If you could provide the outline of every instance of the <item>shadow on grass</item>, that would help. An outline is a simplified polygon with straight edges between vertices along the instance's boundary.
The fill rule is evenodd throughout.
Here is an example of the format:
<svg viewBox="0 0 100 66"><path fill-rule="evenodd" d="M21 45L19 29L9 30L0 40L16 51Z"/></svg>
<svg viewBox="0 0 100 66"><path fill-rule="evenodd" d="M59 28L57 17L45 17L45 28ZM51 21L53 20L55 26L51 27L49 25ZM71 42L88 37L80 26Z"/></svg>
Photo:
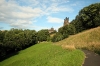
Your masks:
<svg viewBox="0 0 100 66"><path fill-rule="evenodd" d="M6 55L7 56L0 57L0 62L13 56L18 54L20 52L15 52L11 53Z"/></svg>

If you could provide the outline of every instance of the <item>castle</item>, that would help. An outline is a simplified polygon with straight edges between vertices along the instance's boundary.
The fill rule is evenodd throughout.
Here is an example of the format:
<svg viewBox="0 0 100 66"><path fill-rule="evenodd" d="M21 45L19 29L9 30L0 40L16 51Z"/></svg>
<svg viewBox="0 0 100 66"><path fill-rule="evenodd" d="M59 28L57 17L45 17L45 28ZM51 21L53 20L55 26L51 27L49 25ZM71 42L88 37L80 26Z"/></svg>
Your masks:
<svg viewBox="0 0 100 66"><path fill-rule="evenodd" d="M66 17L64 20L63 26L68 25L69 25L69 17Z"/></svg>

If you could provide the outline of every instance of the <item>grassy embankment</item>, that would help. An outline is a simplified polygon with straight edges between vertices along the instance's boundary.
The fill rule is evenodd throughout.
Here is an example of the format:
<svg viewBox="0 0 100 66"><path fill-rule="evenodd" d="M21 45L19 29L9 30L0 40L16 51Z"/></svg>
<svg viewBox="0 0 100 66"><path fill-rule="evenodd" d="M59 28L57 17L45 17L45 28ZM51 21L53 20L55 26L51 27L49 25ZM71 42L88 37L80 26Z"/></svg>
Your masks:
<svg viewBox="0 0 100 66"><path fill-rule="evenodd" d="M19 52L18 54L11 57L1 62L0 61L0 66L81 66L83 61L84 61L84 53L81 51L76 49L72 51L70 50L62 49L61 46L57 46L52 44L53 43L47 42L43 43L37 44L26 49Z"/></svg>
<svg viewBox="0 0 100 66"><path fill-rule="evenodd" d="M70 37L56 43L57 44L62 46L66 46L65 47L69 45L70 46L75 46L77 48L82 48L96 52L100 54L100 27L96 27L98 28L95 28L88 30L82 32L75 35L69 36Z"/></svg>

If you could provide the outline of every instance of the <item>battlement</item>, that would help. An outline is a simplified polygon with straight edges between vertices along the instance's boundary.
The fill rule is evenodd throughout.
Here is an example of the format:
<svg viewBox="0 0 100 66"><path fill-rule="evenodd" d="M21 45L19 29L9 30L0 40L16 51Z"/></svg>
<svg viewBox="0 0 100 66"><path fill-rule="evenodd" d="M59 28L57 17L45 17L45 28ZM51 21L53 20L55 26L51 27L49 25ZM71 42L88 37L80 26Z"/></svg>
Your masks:
<svg viewBox="0 0 100 66"><path fill-rule="evenodd" d="M69 17L67 17L64 19L64 23L63 26L70 24L69 23Z"/></svg>

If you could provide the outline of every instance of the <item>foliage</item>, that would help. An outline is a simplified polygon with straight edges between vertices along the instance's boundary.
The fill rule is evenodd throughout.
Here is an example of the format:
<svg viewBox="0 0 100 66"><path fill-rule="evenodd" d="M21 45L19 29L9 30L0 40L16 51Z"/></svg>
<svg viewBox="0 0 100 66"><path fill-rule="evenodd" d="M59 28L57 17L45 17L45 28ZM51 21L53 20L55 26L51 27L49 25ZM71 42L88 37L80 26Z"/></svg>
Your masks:
<svg viewBox="0 0 100 66"><path fill-rule="evenodd" d="M34 30L26 30L16 29L12 29L8 31L0 31L0 60L4 58L5 58L5 56L18 51L26 48L37 43L37 38L36 31Z"/></svg>
<svg viewBox="0 0 100 66"><path fill-rule="evenodd" d="M79 11L79 15L77 15L75 19L71 22L73 22L73 24L77 30L77 33L82 31L85 30L92 28L94 28L98 26L100 26L100 3L94 3L96 4L92 4L86 7L85 7Z"/></svg>
<svg viewBox="0 0 100 66"><path fill-rule="evenodd" d="M47 31L49 30L43 30L43 29L37 32L37 34L38 41L41 41L39 42L43 41L47 41L50 36L49 32Z"/></svg>
<svg viewBox="0 0 100 66"><path fill-rule="evenodd" d="M69 25L67 25L63 27L58 30L58 32L62 34L63 36L63 38L67 38L69 34L68 33L67 29L68 27L67 26Z"/></svg>
<svg viewBox="0 0 100 66"><path fill-rule="evenodd" d="M56 33L52 38L52 42L56 42L62 40L63 39L63 35L60 33Z"/></svg>
<svg viewBox="0 0 100 66"><path fill-rule="evenodd" d="M60 32L64 37L65 38L69 37L64 35L67 35L65 34L71 35L75 34L75 30L76 31L74 26L71 24L67 25L66 25L59 29L58 32Z"/></svg>
<svg viewBox="0 0 100 66"><path fill-rule="evenodd" d="M52 42L56 42L62 40L66 38L70 35L71 35L75 34L75 30L76 31L74 26L71 24L67 25L66 25L60 28L59 27L58 33L55 34L52 39Z"/></svg>
<svg viewBox="0 0 100 66"><path fill-rule="evenodd" d="M43 42L38 44L37 44L26 49L21 51L16 55L9 58L1 62L0 61L0 66L81 66L84 60L84 53L80 50L75 50L71 51L64 49L63 49L59 46L54 45L51 43L45 42L45 43ZM77 58L77 62L76 60Z"/></svg>

